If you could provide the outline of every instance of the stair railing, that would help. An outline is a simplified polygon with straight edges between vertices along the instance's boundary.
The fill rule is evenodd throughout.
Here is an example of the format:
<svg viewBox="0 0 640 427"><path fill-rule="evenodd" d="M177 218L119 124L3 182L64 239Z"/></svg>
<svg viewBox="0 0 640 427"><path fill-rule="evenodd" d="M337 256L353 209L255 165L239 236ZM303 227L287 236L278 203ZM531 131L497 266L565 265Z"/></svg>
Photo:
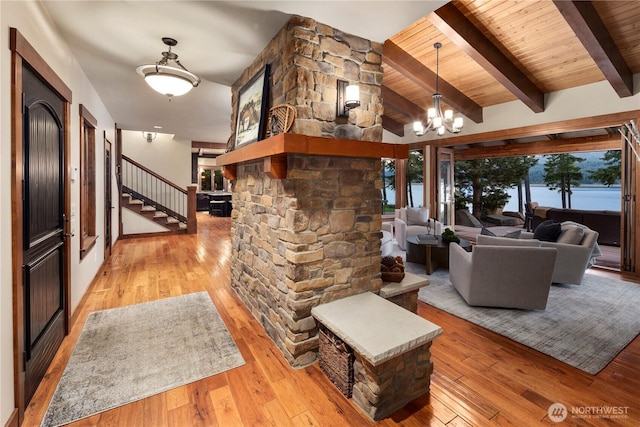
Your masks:
<svg viewBox="0 0 640 427"><path fill-rule="evenodd" d="M162 212L186 224L190 223L189 218L189 199L187 190L183 189L125 155L122 155L122 167L121 171L122 189L122 193L130 194L134 198L143 201L145 205L152 206L158 211ZM195 218L195 208L192 216Z"/></svg>

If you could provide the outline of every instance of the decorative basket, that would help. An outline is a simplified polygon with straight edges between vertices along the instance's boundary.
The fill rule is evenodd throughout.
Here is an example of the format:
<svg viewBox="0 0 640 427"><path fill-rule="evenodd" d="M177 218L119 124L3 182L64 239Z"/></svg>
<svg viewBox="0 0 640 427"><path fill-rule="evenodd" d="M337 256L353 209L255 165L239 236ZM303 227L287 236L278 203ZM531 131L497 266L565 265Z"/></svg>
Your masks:
<svg viewBox="0 0 640 427"><path fill-rule="evenodd" d="M319 367L337 388L348 398L352 398L352 393L354 381L354 370L353 365L355 356L352 349L325 327L321 327L319 333Z"/></svg>
<svg viewBox="0 0 640 427"><path fill-rule="evenodd" d="M404 279L405 275L405 267L402 258L399 256L395 257L391 256L387 256L382 258L381 265L381 277L383 281L388 282L400 282Z"/></svg>
<svg viewBox="0 0 640 427"><path fill-rule="evenodd" d="M288 132L291 128L295 120L297 113L296 109L293 106L285 104L279 104L270 108L268 113L267 130L267 137L274 136L278 134Z"/></svg>

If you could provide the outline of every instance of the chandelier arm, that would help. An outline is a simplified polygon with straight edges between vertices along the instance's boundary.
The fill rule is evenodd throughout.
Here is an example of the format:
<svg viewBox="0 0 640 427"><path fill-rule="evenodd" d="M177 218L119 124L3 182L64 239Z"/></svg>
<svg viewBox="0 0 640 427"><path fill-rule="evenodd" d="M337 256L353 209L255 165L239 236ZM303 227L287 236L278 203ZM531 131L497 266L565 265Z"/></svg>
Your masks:
<svg viewBox="0 0 640 427"><path fill-rule="evenodd" d="M178 59L175 59L174 62L181 68L185 71L191 74L195 77L195 80L193 84L194 88L195 86L196 88L201 81L200 77L192 73L185 67L184 67Z"/></svg>

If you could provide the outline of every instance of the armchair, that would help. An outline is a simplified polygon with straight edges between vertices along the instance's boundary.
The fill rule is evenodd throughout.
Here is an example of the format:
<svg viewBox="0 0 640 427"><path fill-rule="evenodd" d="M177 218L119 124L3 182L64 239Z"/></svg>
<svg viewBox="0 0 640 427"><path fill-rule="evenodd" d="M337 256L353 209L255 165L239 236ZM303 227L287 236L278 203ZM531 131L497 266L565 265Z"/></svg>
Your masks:
<svg viewBox="0 0 640 427"><path fill-rule="evenodd" d="M494 307L544 310L547 303L556 256L556 249L531 246L504 246L476 245L470 254L456 244L450 244L449 249L450 253L449 276L452 284L468 305Z"/></svg>
<svg viewBox="0 0 640 427"><path fill-rule="evenodd" d="M433 234L440 235L442 232L442 224L433 218L429 218L429 208L415 208L405 207L407 208L396 209L394 223L397 243L401 250L406 250L406 241L408 237L415 236L421 234Z"/></svg>

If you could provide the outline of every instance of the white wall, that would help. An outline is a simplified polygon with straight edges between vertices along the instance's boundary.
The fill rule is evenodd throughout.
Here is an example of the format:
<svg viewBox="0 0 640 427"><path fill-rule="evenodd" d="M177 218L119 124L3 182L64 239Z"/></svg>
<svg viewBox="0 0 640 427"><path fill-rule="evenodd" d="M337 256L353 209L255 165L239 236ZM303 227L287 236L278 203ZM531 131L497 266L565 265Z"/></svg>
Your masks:
<svg viewBox="0 0 640 427"><path fill-rule="evenodd" d="M170 134L157 133L156 138L151 142L147 142L141 132L122 130L122 154L153 171L180 187L186 190L187 186L191 184L191 141L177 140ZM156 232L168 230L138 215L123 209L123 235Z"/></svg>
<svg viewBox="0 0 640 427"><path fill-rule="evenodd" d="M0 425L5 425L14 410L14 401L12 299L11 198L11 53L9 49L9 27L15 27L19 31L72 91L73 100L70 117L71 166L79 167L79 104L83 104L98 121L96 156L97 173L96 188L96 228L100 237L91 252L80 262L78 232L71 240L71 310L73 311L95 276L104 258L104 163L103 132L106 131L107 138L114 143L114 122L66 44L37 2L12 2L0 1L0 7L0 100L0 216L0 229L4 235L0 242ZM79 179L71 183L71 202L76 205L75 216L79 220Z"/></svg>
<svg viewBox="0 0 640 427"><path fill-rule="evenodd" d="M151 233L168 232L168 229L147 218L127 209L122 209L123 223L123 235L147 233Z"/></svg>
<svg viewBox="0 0 640 427"><path fill-rule="evenodd" d="M191 141L181 140L174 139L173 135L169 134L157 133L157 137L150 143L143 137L141 132L122 130L122 153L151 170L159 174L173 183L185 189L191 182Z"/></svg>

